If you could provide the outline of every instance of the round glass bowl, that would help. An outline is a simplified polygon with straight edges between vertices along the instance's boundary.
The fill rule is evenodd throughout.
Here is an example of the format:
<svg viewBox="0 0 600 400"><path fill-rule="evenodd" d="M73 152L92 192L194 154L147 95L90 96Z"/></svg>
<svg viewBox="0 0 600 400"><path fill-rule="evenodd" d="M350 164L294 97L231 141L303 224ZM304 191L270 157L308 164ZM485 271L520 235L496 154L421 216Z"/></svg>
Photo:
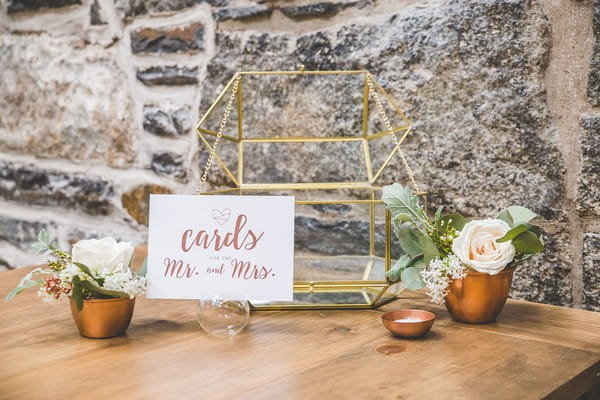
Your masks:
<svg viewBox="0 0 600 400"><path fill-rule="evenodd" d="M250 313L250 307L248 301L244 300L239 300L243 297L236 293L216 293L205 297L203 300L198 300L197 316L200 326L209 334L216 337L233 337L243 330L249 321Z"/></svg>

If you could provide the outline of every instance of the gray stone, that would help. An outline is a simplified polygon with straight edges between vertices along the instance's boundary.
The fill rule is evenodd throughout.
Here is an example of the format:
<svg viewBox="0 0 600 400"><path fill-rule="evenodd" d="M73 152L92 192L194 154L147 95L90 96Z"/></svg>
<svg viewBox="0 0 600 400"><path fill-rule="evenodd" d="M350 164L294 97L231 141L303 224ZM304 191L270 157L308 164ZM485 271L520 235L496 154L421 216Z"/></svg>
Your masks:
<svg viewBox="0 0 600 400"><path fill-rule="evenodd" d="M80 0L6 0L6 9L8 14L12 14L25 11L37 11L41 9L48 8L58 8L71 5L78 5L82 4Z"/></svg>
<svg viewBox="0 0 600 400"><path fill-rule="evenodd" d="M577 208L582 214L600 216L600 115L593 116L587 115L580 118L580 125L582 129L581 144L581 169L578 181L578 197Z"/></svg>
<svg viewBox="0 0 600 400"><path fill-rule="evenodd" d="M190 67L168 66L156 66L140 70L137 71L136 75L138 80L145 84L150 86L159 85L185 85L196 84L198 81L198 71L197 67L188 68Z"/></svg>
<svg viewBox="0 0 600 400"><path fill-rule="evenodd" d="M593 5L593 16L592 21L593 25L594 43L593 52L591 60L590 69L588 80L587 92L588 102L594 106L600 106L600 0L594 0Z"/></svg>
<svg viewBox="0 0 600 400"><path fill-rule="evenodd" d="M180 156L173 153L167 152L156 154L153 155L150 167L156 173L160 175L168 176L173 177L180 180L184 180L187 176L186 170L183 164L183 158Z"/></svg>
<svg viewBox="0 0 600 400"><path fill-rule="evenodd" d="M143 112L144 116L143 127L148 132L159 136L168 137L174 137L187 134L191 129L190 110L188 106L178 107L171 104L166 104L161 106L150 104L144 106Z"/></svg>
<svg viewBox="0 0 600 400"><path fill-rule="evenodd" d="M586 309L594 311L600 311L600 233L586 233L584 236L583 263L583 293L584 295L583 304Z"/></svg>
<svg viewBox="0 0 600 400"><path fill-rule="evenodd" d="M114 238L118 241L122 241L131 242L134 246L144 244L145 242L135 235L128 232L124 232L121 228L117 230L113 229L89 229L78 227L69 230L67 234L66 241L71 245L81 240L98 239L109 236Z"/></svg>
<svg viewBox="0 0 600 400"><path fill-rule="evenodd" d="M228 20L245 20L259 18L269 16L272 14L272 8L268 6L260 4L261 5L254 5L246 7L226 8L220 8L213 12L213 17L217 22Z"/></svg>
<svg viewBox="0 0 600 400"><path fill-rule="evenodd" d="M573 286L571 275L571 252L569 235L564 232L550 234L544 234L545 250L542 254L538 255L518 266L514 274L511 292L511 297L531 301L564 306L573 306L572 294Z"/></svg>
<svg viewBox="0 0 600 400"><path fill-rule="evenodd" d="M153 15L163 13L176 11L191 7L196 4L199 0L114 0L115 8L119 16L124 20L130 19L142 15Z"/></svg>
<svg viewBox="0 0 600 400"><path fill-rule="evenodd" d="M3 240L26 251L31 251L31 245L36 242L38 233L43 229L47 230L50 226L54 227L54 224L50 224L37 221L27 221L4 216L0 216L0 240Z"/></svg>
<svg viewBox="0 0 600 400"><path fill-rule="evenodd" d="M127 167L134 161L137 154L137 139L132 99L126 81L126 76L114 60L114 53L100 46L92 45L83 46L82 40L72 37L56 37L45 35L15 35L5 34L0 37L0 107L0 151L25 154L42 158L56 158L85 163L99 161L117 167Z"/></svg>
<svg viewBox="0 0 600 400"><path fill-rule="evenodd" d="M98 0L94 0L90 7L90 24L93 25L106 25L107 23L102 9L98 2Z"/></svg>
<svg viewBox="0 0 600 400"><path fill-rule="evenodd" d="M304 5L298 5L282 6L279 8L282 13L288 17L295 19L303 19L319 17L330 17L349 7L355 6L357 3L356 1L350 2L340 2L327 1Z"/></svg>
<svg viewBox="0 0 600 400"><path fill-rule="evenodd" d="M32 165L18 164L0 160L0 197L9 200L22 203L40 205L59 206L64 208L81 210L91 215L107 215L112 209L110 200L114 193L113 187L109 182L88 174L69 174L58 171L41 169Z"/></svg>
<svg viewBox="0 0 600 400"><path fill-rule="evenodd" d="M204 49L205 44L204 33L204 26L200 21L182 26L176 26L157 28L141 28L131 32L131 46L133 54L142 53L174 53L183 52L194 53Z"/></svg>

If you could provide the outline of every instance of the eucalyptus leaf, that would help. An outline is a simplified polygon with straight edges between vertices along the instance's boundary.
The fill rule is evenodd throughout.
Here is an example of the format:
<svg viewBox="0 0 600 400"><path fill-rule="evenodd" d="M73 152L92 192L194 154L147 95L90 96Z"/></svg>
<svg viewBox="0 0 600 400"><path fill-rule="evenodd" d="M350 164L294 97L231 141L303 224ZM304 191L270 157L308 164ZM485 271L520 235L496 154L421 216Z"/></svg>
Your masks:
<svg viewBox="0 0 600 400"><path fill-rule="evenodd" d="M411 190L397 183L383 187L382 200L394 218L401 214L406 214L414 224L421 228L427 224L427 220L423 209L418 200L417 196L413 194Z"/></svg>
<svg viewBox="0 0 600 400"><path fill-rule="evenodd" d="M496 240L496 242L501 243L506 242L512 240L517 236L524 232L528 231L528 227L527 224L521 224L517 226L508 231L505 235L500 238Z"/></svg>
<svg viewBox="0 0 600 400"><path fill-rule="evenodd" d="M440 228L442 219L442 212L444 207L443 206L439 206L436 211L434 219L434 223L436 227Z"/></svg>
<svg viewBox="0 0 600 400"><path fill-rule="evenodd" d="M402 250L412 258L413 258L423 253L420 241L421 234L413 227L409 224L401 224L395 226L395 232Z"/></svg>
<svg viewBox="0 0 600 400"><path fill-rule="evenodd" d="M395 282L400 280L401 278L401 273L404 268L408 265L411 260L410 256L404 255L397 260L395 264L391 267L390 271L388 271L387 276L390 281Z"/></svg>
<svg viewBox="0 0 600 400"><path fill-rule="evenodd" d="M13 298L21 293L25 290L32 287L40 285L41 285L45 282L42 280L28 280L23 284L11 290L8 294L5 299L5 301L9 301Z"/></svg>
<svg viewBox="0 0 600 400"><path fill-rule="evenodd" d="M412 290L416 290L425 286L420 273L421 269L417 267L408 267L403 269L401 275L401 280L407 289Z"/></svg>
<svg viewBox="0 0 600 400"><path fill-rule="evenodd" d="M71 298L75 303L77 307L78 310L81 311L83 307L83 291L82 282L79 276L74 276L72 280L72 285Z"/></svg>
<svg viewBox="0 0 600 400"><path fill-rule="evenodd" d="M396 223L400 223L411 222L411 218L406 214L399 214L394 217L394 222Z"/></svg>
<svg viewBox="0 0 600 400"><path fill-rule="evenodd" d="M513 225L513 220L511 216L508 211L509 210L504 210L496 216L496 219L499 219L505 221L512 229Z"/></svg>
<svg viewBox="0 0 600 400"><path fill-rule="evenodd" d="M75 262L72 263L77 266L80 270L86 274L91 278L101 285L104 283L101 281L93 275L90 269L85 265L81 263Z"/></svg>
<svg viewBox="0 0 600 400"><path fill-rule="evenodd" d="M47 247L44 243L38 242L35 243L31 245L31 247L34 252L40 254L40 253L44 253L47 249Z"/></svg>
<svg viewBox="0 0 600 400"><path fill-rule="evenodd" d="M424 262L428 263L432 260L439 257L439 253L437 248L432 240L428 236L422 235L420 237L420 243L423 250L423 254Z"/></svg>
<svg viewBox="0 0 600 400"><path fill-rule="evenodd" d="M544 246L539 237L534 233L530 231L526 231L516 236L512 241L512 243L518 253L527 254L535 254L540 252L544 250Z"/></svg>
<svg viewBox="0 0 600 400"><path fill-rule="evenodd" d="M442 217L442 221L446 221L444 222L447 223L451 222L453 227L458 231L462 230L464 226L468 221L465 217L459 214L447 214Z"/></svg>
<svg viewBox="0 0 600 400"><path fill-rule="evenodd" d="M129 297L126 293L119 291L111 290L100 287L95 284L91 281L87 280L81 280L81 286L91 292L102 295L116 298Z"/></svg>
<svg viewBox="0 0 600 400"><path fill-rule="evenodd" d="M141 277L145 277L147 273L148 258L145 258L139 270L136 274Z"/></svg>
<svg viewBox="0 0 600 400"><path fill-rule="evenodd" d="M535 218L538 215L524 207L520 206L509 206L506 211L510 214L513 222L511 226L515 226L526 223Z"/></svg>

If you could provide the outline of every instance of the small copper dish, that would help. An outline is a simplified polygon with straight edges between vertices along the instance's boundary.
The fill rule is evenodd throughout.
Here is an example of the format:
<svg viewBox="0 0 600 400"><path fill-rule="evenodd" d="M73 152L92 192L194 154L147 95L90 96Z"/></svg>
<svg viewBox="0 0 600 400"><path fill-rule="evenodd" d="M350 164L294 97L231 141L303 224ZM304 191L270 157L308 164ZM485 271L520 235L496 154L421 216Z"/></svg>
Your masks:
<svg viewBox="0 0 600 400"><path fill-rule="evenodd" d="M414 309L406 309L386 313L382 317L382 321L385 327L395 336L405 338L418 338L424 336L431 328L435 319L435 314L427 311Z"/></svg>

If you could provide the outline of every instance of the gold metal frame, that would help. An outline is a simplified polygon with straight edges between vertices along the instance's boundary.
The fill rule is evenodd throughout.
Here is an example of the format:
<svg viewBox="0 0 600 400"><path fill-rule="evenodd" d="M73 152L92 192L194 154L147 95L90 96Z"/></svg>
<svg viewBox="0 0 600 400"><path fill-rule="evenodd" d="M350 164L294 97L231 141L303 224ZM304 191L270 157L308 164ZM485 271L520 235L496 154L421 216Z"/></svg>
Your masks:
<svg viewBox="0 0 600 400"><path fill-rule="evenodd" d="M302 66L299 71L247 71L237 73L227 84L196 126L199 138L205 147L214 154L214 158L236 187L206 192L201 194L243 194L255 191L298 190L361 189L370 191L370 199L366 200L349 199L341 200L296 200L296 205L325 204L367 204L370 208L370 239L369 254L371 258L366 267L362 280L330 281L294 281L294 293L321 293L332 292L361 293L365 299L365 303L357 304L287 304L252 305L257 309L279 310L284 309L355 308L372 308L394 299L395 295L387 292L391 284L386 279L378 280L368 280L375 257L375 206L383 203L375 197L376 191L380 189L376 184L383 171L389 164L412 128L412 124L390 96L372 77L367 70L343 71L305 71ZM243 130L243 85L244 77L250 75L343 75L363 75L364 79L362 106L362 135L354 137L335 136L329 137L283 137L245 138ZM263 183L244 183L244 143L273 143L344 142L361 142L365 161L367 181L357 182ZM237 137L221 134L223 139L237 144L238 154L238 165L235 173L229 169L205 136L219 137L219 132L203 127L212 113L230 90L237 79ZM391 107L401 117L402 124L377 133L369 134L369 107L370 89L368 83L369 78L374 85L374 89L388 101ZM369 142L390 135L395 135L393 147L383 163L376 171L373 168ZM391 269L391 248L392 226L390 213L386 210L385 219L385 274ZM375 295L371 300L369 294Z"/></svg>

